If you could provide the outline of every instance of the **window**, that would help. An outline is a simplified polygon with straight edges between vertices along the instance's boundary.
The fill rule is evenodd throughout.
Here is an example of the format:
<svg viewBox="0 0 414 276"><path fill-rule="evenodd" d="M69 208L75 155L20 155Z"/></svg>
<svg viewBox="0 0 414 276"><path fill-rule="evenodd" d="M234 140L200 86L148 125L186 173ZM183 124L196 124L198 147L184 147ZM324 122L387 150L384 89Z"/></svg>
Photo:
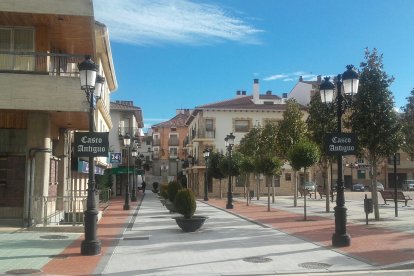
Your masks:
<svg viewBox="0 0 414 276"><path fill-rule="evenodd" d="M23 52L34 52L34 29L30 28L0 28L0 51ZM24 55L20 55L2 54L0 57L0 69L11 70L16 70L33 71L35 66L34 56Z"/></svg>
<svg viewBox="0 0 414 276"><path fill-rule="evenodd" d="M364 170L358 170L358 171L357 175L358 179L366 179L366 171Z"/></svg>
<svg viewBox="0 0 414 276"><path fill-rule="evenodd" d="M234 128L235 132L248 132L250 129L250 121L248 120L235 120L234 123Z"/></svg>
<svg viewBox="0 0 414 276"><path fill-rule="evenodd" d="M169 145L172 146L177 146L179 145L178 134L170 134L169 137Z"/></svg>
<svg viewBox="0 0 414 276"><path fill-rule="evenodd" d="M208 131L213 131L214 129L214 120L212 119L205 119L205 130Z"/></svg>
<svg viewBox="0 0 414 276"><path fill-rule="evenodd" d="M393 155L389 157L388 158L388 164L390 165L394 165L394 155ZM400 153L396 153L396 165L400 165Z"/></svg>
<svg viewBox="0 0 414 276"><path fill-rule="evenodd" d="M285 180L287 181L291 181L291 173L285 173Z"/></svg>
<svg viewBox="0 0 414 276"><path fill-rule="evenodd" d="M171 131L174 132L178 131L177 130L177 128L175 127L171 127Z"/></svg>
<svg viewBox="0 0 414 276"><path fill-rule="evenodd" d="M358 158L357 161L358 164L364 164L365 162L363 158Z"/></svg>
<svg viewBox="0 0 414 276"><path fill-rule="evenodd" d="M169 147L169 158L177 158L178 156L178 147Z"/></svg>

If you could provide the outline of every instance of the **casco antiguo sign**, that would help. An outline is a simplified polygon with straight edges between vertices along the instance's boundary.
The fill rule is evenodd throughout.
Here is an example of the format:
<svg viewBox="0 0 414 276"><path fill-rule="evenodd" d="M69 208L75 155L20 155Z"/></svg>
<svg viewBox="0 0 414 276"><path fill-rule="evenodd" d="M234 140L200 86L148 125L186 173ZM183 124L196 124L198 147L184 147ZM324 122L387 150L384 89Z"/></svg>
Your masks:
<svg viewBox="0 0 414 276"><path fill-rule="evenodd" d="M325 142L326 148L326 153L329 155L355 155L357 150L357 138L355 134L351 133L329 133L331 134L327 134Z"/></svg>
<svg viewBox="0 0 414 276"><path fill-rule="evenodd" d="M96 132L92 133L86 132L75 132L74 141L74 155L78 157L99 157L97 156L108 157L109 137L109 132Z"/></svg>

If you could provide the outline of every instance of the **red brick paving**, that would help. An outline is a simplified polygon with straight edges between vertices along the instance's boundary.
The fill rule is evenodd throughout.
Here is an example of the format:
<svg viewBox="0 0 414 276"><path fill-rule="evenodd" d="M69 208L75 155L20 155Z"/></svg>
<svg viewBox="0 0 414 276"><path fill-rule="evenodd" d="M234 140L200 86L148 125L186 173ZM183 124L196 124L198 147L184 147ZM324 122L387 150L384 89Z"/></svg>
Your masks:
<svg viewBox="0 0 414 276"><path fill-rule="evenodd" d="M348 247L337 248L336 250L357 258L363 259L374 265L387 265L410 261L414 261L414 234L389 230L384 228L375 227L368 225L352 224L348 223L347 227L347 231L351 236L351 245ZM234 208L229 211L255 221L261 222L274 228L308 241L314 242L324 246L332 246L331 238L334 231L334 220L328 218L317 216L307 216L308 221L304 221L304 215L277 209L272 209L268 213L267 206L251 204L247 207L245 202L233 201ZM207 203L224 209L226 204L225 200L212 199Z"/></svg>
<svg viewBox="0 0 414 276"><path fill-rule="evenodd" d="M133 211L141 200L141 194L139 194L137 202L131 202L129 211L123 210L124 199L120 197L112 198L111 202L104 212L103 215L98 224L97 235L101 242L101 254L96 256L84 256L80 254L81 243L84 238L83 235L42 268L43 273L55 275L92 275L100 260L105 254L110 246L114 245L117 239L127 226L129 222L129 216Z"/></svg>

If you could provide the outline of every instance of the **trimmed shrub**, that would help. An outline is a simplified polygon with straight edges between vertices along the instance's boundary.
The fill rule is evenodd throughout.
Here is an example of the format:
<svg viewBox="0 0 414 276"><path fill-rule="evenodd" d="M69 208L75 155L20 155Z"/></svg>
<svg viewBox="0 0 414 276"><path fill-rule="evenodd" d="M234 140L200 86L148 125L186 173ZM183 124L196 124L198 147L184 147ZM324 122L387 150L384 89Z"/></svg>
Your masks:
<svg viewBox="0 0 414 276"><path fill-rule="evenodd" d="M190 189L185 188L178 191L175 197L174 203L175 209L178 213L182 214L185 218L190 218L194 215L196 208L196 202L195 197L193 193Z"/></svg>
<svg viewBox="0 0 414 276"><path fill-rule="evenodd" d="M164 198L164 199L168 199L168 184L162 184L160 187L160 196Z"/></svg>
<svg viewBox="0 0 414 276"><path fill-rule="evenodd" d="M167 191L168 195L168 199L170 202L174 202L175 198L176 195L179 190L183 188L182 187L179 183L175 181L172 181L168 183L168 187Z"/></svg>

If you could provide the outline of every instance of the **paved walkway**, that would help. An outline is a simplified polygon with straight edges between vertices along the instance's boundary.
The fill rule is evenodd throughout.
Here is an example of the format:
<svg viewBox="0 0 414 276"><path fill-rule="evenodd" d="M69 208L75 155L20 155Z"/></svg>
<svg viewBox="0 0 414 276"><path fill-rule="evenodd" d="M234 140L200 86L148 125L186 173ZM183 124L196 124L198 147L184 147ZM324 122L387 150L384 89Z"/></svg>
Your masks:
<svg viewBox="0 0 414 276"><path fill-rule="evenodd" d="M298 207L292 207L293 201L291 197L277 197L270 212L267 211L266 198L259 200L253 200L253 204L247 206L243 199L235 200L233 209L229 212L224 209L225 200L211 199L206 203L198 201L197 214L209 217L202 229L194 233L183 233L178 227L170 214L153 193L147 193L141 203L132 203L130 211L123 211L123 198L114 198L98 224L98 235L102 243L102 253L97 256L80 256L80 245L84 235L78 233L62 233L15 231L7 228L0 232L0 274L14 274L63 275L260 275L324 273L329 272L338 275L354 275L354 271L360 271L357 275L372 275L370 271L384 275L412 275L414 270L402 270L384 271L384 269L404 268L409 269L414 268L414 207L399 207L400 214L398 218L390 217L394 210L389 206L381 206L382 221L365 224L364 215L360 210L362 202L358 200L347 201L349 219L348 230L352 237L351 246L343 248L332 248L330 239L334 230L333 213L325 213L325 200L308 199L308 221L303 220L303 199L298 200Z"/></svg>

